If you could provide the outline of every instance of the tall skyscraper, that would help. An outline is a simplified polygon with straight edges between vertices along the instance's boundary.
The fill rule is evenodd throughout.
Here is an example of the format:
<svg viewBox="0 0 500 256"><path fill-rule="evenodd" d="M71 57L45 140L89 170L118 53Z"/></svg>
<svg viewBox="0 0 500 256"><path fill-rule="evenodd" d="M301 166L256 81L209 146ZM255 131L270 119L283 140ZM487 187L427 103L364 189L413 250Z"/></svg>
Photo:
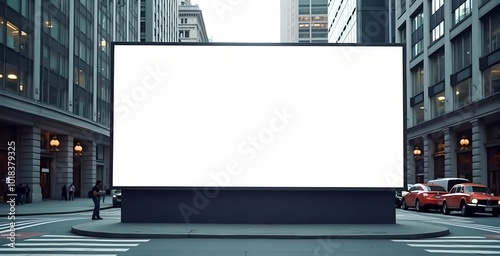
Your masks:
<svg viewBox="0 0 500 256"><path fill-rule="evenodd" d="M7 189L8 162L15 161L7 157L14 148L9 148L5 145L15 145L16 163L15 184L30 184L33 202L41 202L43 198L59 198L62 186L74 183L76 187L76 196L86 196L97 179L101 179L109 188L109 178L110 115L112 108L110 100L111 90L111 41L139 41L139 0L96 1L92 0L69 1L61 0L50 1L0 1L0 103L0 198Z"/></svg>
<svg viewBox="0 0 500 256"><path fill-rule="evenodd" d="M395 42L394 38L395 6L395 0L328 0L328 41L331 43L390 43Z"/></svg>
<svg viewBox="0 0 500 256"><path fill-rule="evenodd" d="M140 11L140 38L141 42L178 42L178 0L141 0Z"/></svg>
<svg viewBox="0 0 500 256"><path fill-rule="evenodd" d="M281 0L280 12L281 42L319 43L328 43L328 0Z"/></svg>
<svg viewBox="0 0 500 256"><path fill-rule="evenodd" d="M407 140L407 175L408 183L425 182L431 179L446 177L455 177L466 178L473 182L486 185L496 194L500 193L500 26L500 2L491 0L464 0L456 1L434 0L419 0L411 1L399 0L397 6L397 42L406 44L407 112Z"/></svg>

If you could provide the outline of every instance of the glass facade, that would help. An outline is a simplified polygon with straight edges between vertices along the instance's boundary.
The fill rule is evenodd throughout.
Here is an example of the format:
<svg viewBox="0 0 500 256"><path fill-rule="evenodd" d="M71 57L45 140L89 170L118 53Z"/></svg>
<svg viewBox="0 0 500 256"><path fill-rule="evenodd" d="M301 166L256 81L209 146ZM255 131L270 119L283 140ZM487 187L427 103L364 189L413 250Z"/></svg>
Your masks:
<svg viewBox="0 0 500 256"><path fill-rule="evenodd" d="M413 96L414 96L424 91L424 72L423 63L421 63L414 68L412 69L413 85Z"/></svg>
<svg viewBox="0 0 500 256"><path fill-rule="evenodd" d="M424 16L423 12L421 12L412 18L412 35L418 34L420 30L424 29L423 28L423 22ZM418 36L415 38L419 38L412 45L412 56L413 58L419 55L423 52L423 44L424 42L422 36L418 37ZM412 39L416 37L412 36Z"/></svg>
<svg viewBox="0 0 500 256"><path fill-rule="evenodd" d="M413 108L414 124L417 125L424 122L424 113L425 111L424 104L422 101L422 103L415 105Z"/></svg>
<svg viewBox="0 0 500 256"><path fill-rule="evenodd" d="M327 8L328 4L328 0L298 0L298 15L299 13L298 20L298 38L299 42L310 43L327 43L328 33L328 10Z"/></svg>
<svg viewBox="0 0 500 256"><path fill-rule="evenodd" d="M430 80L430 84L433 85L440 82L444 79L445 75L445 63L444 48L441 48L441 49L437 51L432 55L430 57L431 73Z"/></svg>
<svg viewBox="0 0 500 256"><path fill-rule="evenodd" d="M10 16L6 16L7 12L0 12L0 52L2 53L0 56L0 90L23 97L30 98L32 90L33 54L33 42L29 39L33 37L34 22L33 2L25 0L21 1L7 1L8 9L14 12L9 11Z"/></svg>
<svg viewBox="0 0 500 256"><path fill-rule="evenodd" d="M470 29L463 32L452 41L453 53L453 73L457 72L467 67L471 64L471 33Z"/></svg>
<svg viewBox="0 0 500 256"><path fill-rule="evenodd" d="M0 13L0 49L0 87L0 91L35 100L50 107L69 112L108 127L110 126L110 94L111 88L110 53L110 41L138 41L139 35L138 27L139 11L139 1L127 1L128 4L114 7L112 3L105 1L81 0L72 2L64 0L41 1L37 5L35 1L23 0L0 2L0 6L4 6L9 9ZM34 62L36 58L40 64L39 73L35 73ZM39 8L40 18L35 21L35 8ZM40 38L35 38L35 27L39 28ZM116 38L113 38L113 23L116 23ZM35 54L35 43L39 41L39 51ZM33 84L35 80L39 81L37 89ZM96 25L94 15L98 15ZM93 94L97 93L97 103ZM97 38L93 37L97 29ZM96 52L97 60L93 57Z"/></svg>
<svg viewBox="0 0 500 256"><path fill-rule="evenodd" d="M446 100L444 91L432 97L431 101L432 103L433 117L437 117L443 115L445 112L445 100Z"/></svg>
<svg viewBox="0 0 500 256"><path fill-rule="evenodd" d="M455 25L459 23L467 18L471 15L472 11L472 0L465 0L463 3L454 10L453 11L453 25Z"/></svg>
<svg viewBox="0 0 500 256"><path fill-rule="evenodd" d="M483 42L482 46L483 52L482 56L487 55L499 49L500 47L500 7L498 7L494 10L484 18L483 17L482 23L483 31L482 36Z"/></svg>
<svg viewBox="0 0 500 256"><path fill-rule="evenodd" d="M454 91L453 95L454 99L454 109L457 109L462 107L470 103L471 101L471 78L466 80L459 83L454 86Z"/></svg>
<svg viewBox="0 0 500 256"><path fill-rule="evenodd" d="M500 63L499 63L490 67L483 71L483 89L484 97L486 97L496 93L500 92Z"/></svg>

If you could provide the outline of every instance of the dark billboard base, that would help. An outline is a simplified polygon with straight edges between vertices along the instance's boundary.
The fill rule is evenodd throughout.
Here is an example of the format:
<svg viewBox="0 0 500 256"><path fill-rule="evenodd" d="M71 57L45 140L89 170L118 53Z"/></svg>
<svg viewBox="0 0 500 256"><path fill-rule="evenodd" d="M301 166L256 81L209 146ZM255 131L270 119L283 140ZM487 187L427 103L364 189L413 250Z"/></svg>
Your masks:
<svg viewBox="0 0 500 256"><path fill-rule="evenodd" d="M122 194L122 205L121 222L126 223L210 223L233 224L395 224L395 217L394 191L390 190L384 191L325 191L282 190L131 190L123 189Z"/></svg>

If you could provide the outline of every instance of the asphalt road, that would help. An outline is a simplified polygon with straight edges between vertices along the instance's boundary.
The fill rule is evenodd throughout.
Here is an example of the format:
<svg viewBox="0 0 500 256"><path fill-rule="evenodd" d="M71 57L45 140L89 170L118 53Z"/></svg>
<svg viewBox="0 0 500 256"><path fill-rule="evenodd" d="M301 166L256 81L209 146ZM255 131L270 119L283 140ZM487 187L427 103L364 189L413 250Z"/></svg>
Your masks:
<svg viewBox="0 0 500 256"><path fill-rule="evenodd" d="M4 217L0 218L0 255L28 255L32 256L43 255L94 255L126 255L155 256L159 255L194 256L230 256L297 256L308 255L312 256L341 255L406 255L410 256L435 255L500 255L500 219L486 215L479 215L472 217L462 217L457 213L447 216L440 213L421 213L410 210L406 211L396 209L398 219L429 223L449 227L450 235L438 238L409 240L374 240L296 239L292 240L278 239L115 239L83 237L70 233L71 226L92 221L90 217L91 213L66 214L39 216L16 217L16 235L15 248L9 248L8 232L11 221ZM120 209L101 210L101 217L108 219L120 219Z"/></svg>

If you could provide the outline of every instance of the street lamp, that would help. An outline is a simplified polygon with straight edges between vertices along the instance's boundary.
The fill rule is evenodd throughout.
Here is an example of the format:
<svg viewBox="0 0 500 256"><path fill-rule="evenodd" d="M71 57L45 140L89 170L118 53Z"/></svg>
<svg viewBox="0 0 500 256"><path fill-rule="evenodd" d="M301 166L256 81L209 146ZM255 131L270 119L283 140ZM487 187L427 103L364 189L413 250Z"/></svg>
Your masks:
<svg viewBox="0 0 500 256"><path fill-rule="evenodd" d="M414 154L414 159L416 160L420 160L421 152L421 150L417 147L416 146L413 152Z"/></svg>
<svg viewBox="0 0 500 256"><path fill-rule="evenodd" d="M50 142L50 151L59 151L59 148L58 148L60 144L60 143L57 139L55 135L52 140Z"/></svg>
<svg viewBox="0 0 500 256"><path fill-rule="evenodd" d="M468 149L467 146L469 145L469 141L465 135L463 135L461 140L460 141L461 148L462 150L466 150Z"/></svg>
<svg viewBox="0 0 500 256"><path fill-rule="evenodd" d="M75 155L80 156L82 155L82 151L83 149L79 142L78 142L74 148L75 154Z"/></svg>

